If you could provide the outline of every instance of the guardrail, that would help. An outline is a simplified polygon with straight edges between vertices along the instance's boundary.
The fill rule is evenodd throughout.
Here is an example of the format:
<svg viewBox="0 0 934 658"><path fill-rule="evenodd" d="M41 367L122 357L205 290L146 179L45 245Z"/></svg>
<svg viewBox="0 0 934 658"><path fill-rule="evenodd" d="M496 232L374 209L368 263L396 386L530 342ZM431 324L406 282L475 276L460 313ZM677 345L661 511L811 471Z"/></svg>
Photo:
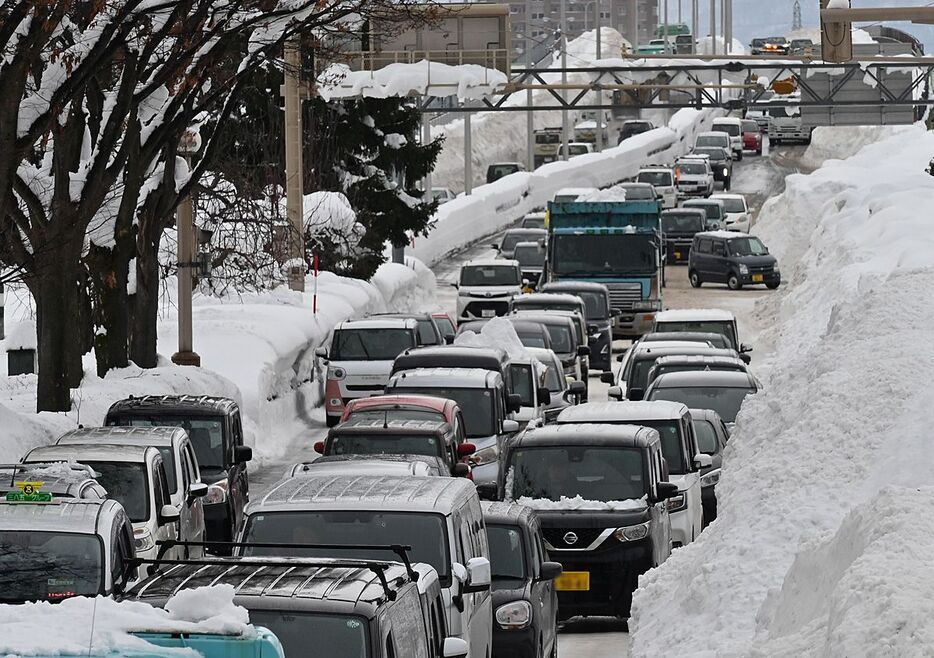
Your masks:
<svg viewBox="0 0 934 658"><path fill-rule="evenodd" d="M439 63L451 66L468 65L476 65L510 74L513 55L509 50L497 45L483 50L462 50L458 49L444 50L362 51L347 53L346 63L353 71L374 71L389 65L401 63L411 64L426 60L430 63Z"/></svg>

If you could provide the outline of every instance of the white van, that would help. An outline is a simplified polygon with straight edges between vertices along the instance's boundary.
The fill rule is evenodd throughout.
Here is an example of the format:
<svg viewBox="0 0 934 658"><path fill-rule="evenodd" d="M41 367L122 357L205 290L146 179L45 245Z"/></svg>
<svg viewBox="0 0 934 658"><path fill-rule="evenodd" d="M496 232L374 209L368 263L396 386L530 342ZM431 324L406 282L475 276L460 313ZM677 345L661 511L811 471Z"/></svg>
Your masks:
<svg viewBox="0 0 934 658"><path fill-rule="evenodd" d="M492 618L491 575L488 546L479 499L473 483L463 478L401 476L316 476L310 473L281 480L261 500L250 503L246 510L246 522L239 541L273 546L242 547L241 554L245 556L263 555L329 557L393 560L397 558L388 547L395 545L412 546L408 556L411 561L430 564L440 576L449 634L467 641L470 658L486 658L491 655ZM290 548L288 544L366 546L358 550L341 550L339 554L324 548Z"/></svg>
<svg viewBox="0 0 934 658"><path fill-rule="evenodd" d="M728 117L714 119L712 123L712 131L726 133L730 139L730 147L734 155L734 159L739 160L743 160L743 138L742 121L740 118Z"/></svg>

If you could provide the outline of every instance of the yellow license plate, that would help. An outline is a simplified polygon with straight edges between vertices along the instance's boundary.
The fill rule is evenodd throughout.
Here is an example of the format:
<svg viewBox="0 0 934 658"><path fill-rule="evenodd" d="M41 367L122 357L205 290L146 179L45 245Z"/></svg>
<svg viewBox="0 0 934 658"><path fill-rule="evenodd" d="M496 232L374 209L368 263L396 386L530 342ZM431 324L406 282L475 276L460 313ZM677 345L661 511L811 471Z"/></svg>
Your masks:
<svg viewBox="0 0 934 658"><path fill-rule="evenodd" d="M753 274L752 277L752 281L755 283L759 283L763 282L764 278L762 274Z"/></svg>
<svg viewBox="0 0 934 658"><path fill-rule="evenodd" d="M561 591L590 591L590 576L589 572L563 572L555 581L556 590Z"/></svg>
<svg viewBox="0 0 934 658"><path fill-rule="evenodd" d="M676 259L681 259L682 255L681 252L675 252L674 255Z"/></svg>

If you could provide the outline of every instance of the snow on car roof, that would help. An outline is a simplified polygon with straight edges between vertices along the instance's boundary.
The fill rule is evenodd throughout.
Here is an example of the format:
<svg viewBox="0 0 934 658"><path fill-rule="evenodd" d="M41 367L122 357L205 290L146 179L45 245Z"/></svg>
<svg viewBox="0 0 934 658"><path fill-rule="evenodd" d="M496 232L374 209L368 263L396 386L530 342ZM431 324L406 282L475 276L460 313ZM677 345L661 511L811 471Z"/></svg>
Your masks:
<svg viewBox="0 0 934 658"><path fill-rule="evenodd" d="M123 508L117 501L111 499L103 500L81 499L59 499L56 503L48 504L8 503L0 500L0 528L7 530L23 530L69 532L85 534L96 534L100 520L108 516L115 518L122 512ZM102 526L108 533L110 528Z"/></svg>
<svg viewBox="0 0 934 658"><path fill-rule="evenodd" d="M611 401L587 403L568 408L562 411L557 420L558 423L616 423L630 421L679 420L689 409L683 403L664 401L631 401L623 402Z"/></svg>
<svg viewBox="0 0 934 658"><path fill-rule="evenodd" d="M470 480L459 478L402 476L318 476L310 475L282 480L255 503L250 503L247 510L248 514L274 509L396 509L400 511L433 511L457 506L475 491L475 486Z"/></svg>
<svg viewBox="0 0 934 658"><path fill-rule="evenodd" d="M495 259L489 258L487 259L480 259L472 260L462 265L462 269L469 267L506 266L519 267L519 262L513 259Z"/></svg>
<svg viewBox="0 0 934 658"><path fill-rule="evenodd" d="M655 319L656 323L669 322L698 321L735 321L735 317L732 312L720 309L676 309L674 310L668 310L657 313Z"/></svg>
<svg viewBox="0 0 934 658"><path fill-rule="evenodd" d="M710 205L718 205L722 206L723 204L722 200L713 198L699 199L689 199L683 203L683 207L694 207Z"/></svg>
<svg viewBox="0 0 934 658"><path fill-rule="evenodd" d="M718 193L711 195L710 199L745 199L745 196L741 194Z"/></svg>
<svg viewBox="0 0 934 658"><path fill-rule="evenodd" d="M750 373L742 371L706 370L699 370L695 371L683 371L663 374L656 378L651 385L652 389L666 388L709 387L738 388L758 388L756 381Z"/></svg>
<svg viewBox="0 0 934 658"><path fill-rule="evenodd" d="M84 461L111 461L137 463L145 463L149 457L149 450L158 455L158 450L150 445L105 445L89 443L80 444L70 443L66 445L54 445L35 448L28 452L22 463L30 463L56 461L76 461L80 463Z"/></svg>
<svg viewBox="0 0 934 658"><path fill-rule="evenodd" d="M545 303L564 304L578 306L584 303L580 297L569 293L544 292L540 293L534 293L517 296L513 300L513 304L538 303Z"/></svg>
<svg viewBox="0 0 934 658"><path fill-rule="evenodd" d="M179 427L139 427L122 426L118 427L90 428L80 428L70 431L63 435L56 441L56 445L91 444L130 445L147 446L171 446L175 440L187 436L187 432Z"/></svg>
<svg viewBox="0 0 934 658"><path fill-rule="evenodd" d="M698 236L722 239L750 238L750 234L741 233L733 231L718 230L716 231L711 231L695 234L695 237Z"/></svg>
<svg viewBox="0 0 934 658"><path fill-rule="evenodd" d="M551 443L563 440L576 441L589 438L600 438L617 440L628 445L644 446L659 438L655 430L634 424L618 424L594 422L572 422L568 421L563 424L546 426L529 430L523 434L519 441L521 445L544 442ZM565 414L563 411L559 418L559 423ZM629 404L616 402L611 404Z"/></svg>
<svg viewBox="0 0 934 658"><path fill-rule="evenodd" d="M410 318L384 318L370 317L365 319L349 320L340 323L335 327L335 331L355 329L413 329L417 328L417 320Z"/></svg>
<svg viewBox="0 0 934 658"><path fill-rule="evenodd" d="M495 383L496 379L501 379L499 373L489 370L477 368L420 368L412 370L400 371L390 378L389 387L402 389L408 387L474 388L487 388Z"/></svg>
<svg viewBox="0 0 934 658"><path fill-rule="evenodd" d="M433 396L412 394L408 395L402 394L400 395L385 395L366 398L359 398L351 401L352 412L366 410L414 407L430 409L442 414L453 401Z"/></svg>

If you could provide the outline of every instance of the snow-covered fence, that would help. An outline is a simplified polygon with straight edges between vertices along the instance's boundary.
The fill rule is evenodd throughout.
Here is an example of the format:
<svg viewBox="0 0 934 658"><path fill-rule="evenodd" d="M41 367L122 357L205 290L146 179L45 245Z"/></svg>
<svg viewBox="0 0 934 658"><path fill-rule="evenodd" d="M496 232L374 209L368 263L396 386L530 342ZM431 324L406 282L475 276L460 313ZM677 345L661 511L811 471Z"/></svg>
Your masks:
<svg viewBox="0 0 934 658"><path fill-rule="evenodd" d="M614 148L544 165L533 172L520 172L475 189L471 195L458 198L440 207L436 216L436 225L427 238L416 238L412 254L429 265L436 263L452 252L508 227L527 213L545 206L559 189L569 187L607 187L636 176L640 167L649 163L670 161L690 150L698 133L709 129L712 119L723 114L721 110L703 110L683 109L674 115L668 125L633 137Z"/></svg>

